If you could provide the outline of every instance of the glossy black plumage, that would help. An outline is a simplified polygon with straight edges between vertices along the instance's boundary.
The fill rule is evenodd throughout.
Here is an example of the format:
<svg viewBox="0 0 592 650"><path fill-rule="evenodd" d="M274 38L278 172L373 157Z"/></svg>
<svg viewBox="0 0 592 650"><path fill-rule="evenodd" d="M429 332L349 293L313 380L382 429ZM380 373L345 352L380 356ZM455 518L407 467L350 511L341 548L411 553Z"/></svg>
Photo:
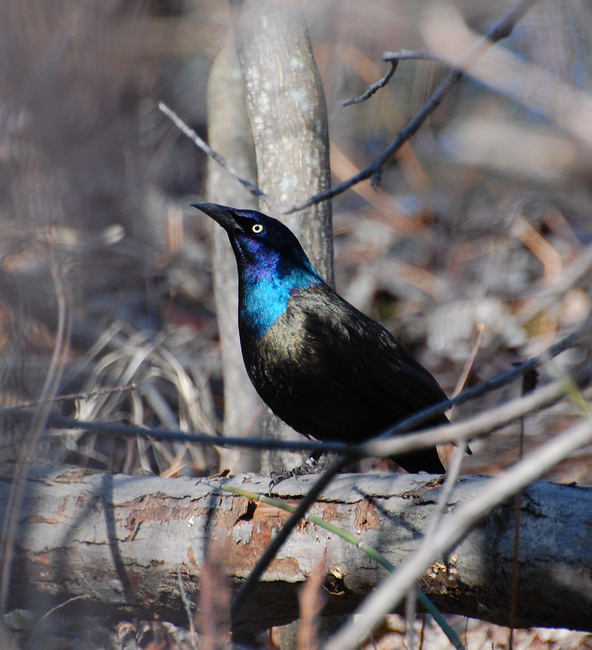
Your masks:
<svg viewBox="0 0 592 650"><path fill-rule="evenodd" d="M257 391L275 414L299 432L322 441L360 442L369 439L394 424L426 407L445 400L446 396L432 375L410 356L382 326L356 309L337 294L318 276L293 233L278 221L258 212L235 209L208 203L193 204L218 222L227 232L236 257L239 275L239 326L243 356L248 374ZM434 447L393 459L408 472L444 473L444 469ZM447 419L442 413L428 424L446 423Z"/></svg>

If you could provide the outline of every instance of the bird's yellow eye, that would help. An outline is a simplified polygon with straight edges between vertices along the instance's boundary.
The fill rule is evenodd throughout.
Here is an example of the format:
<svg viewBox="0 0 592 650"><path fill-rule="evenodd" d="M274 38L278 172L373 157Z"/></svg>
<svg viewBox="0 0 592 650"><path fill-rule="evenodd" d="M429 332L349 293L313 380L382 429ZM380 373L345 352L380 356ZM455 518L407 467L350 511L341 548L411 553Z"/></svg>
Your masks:
<svg viewBox="0 0 592 650"><path fill-rule="evenodd" d="M252 226L252 232L256 234L260 234L264 229L263 225L259 223L257 223Z"/></svg>

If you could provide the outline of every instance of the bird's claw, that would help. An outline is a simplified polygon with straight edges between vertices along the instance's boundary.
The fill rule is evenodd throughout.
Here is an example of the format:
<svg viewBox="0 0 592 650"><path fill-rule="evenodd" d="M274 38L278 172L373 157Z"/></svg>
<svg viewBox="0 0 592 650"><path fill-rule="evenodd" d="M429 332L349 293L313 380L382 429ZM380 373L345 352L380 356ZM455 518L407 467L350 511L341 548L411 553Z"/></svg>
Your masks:
<svg viewBox="0 0 592 650"><path fill-rule="evenodd" d="M316 473L318 471L319 463L318 464L319 457L312 456L300 465L290 470L274 471L270 474L271 478L268 489L270 496L272 493L274 488L280 483L290 478L300 476L308 475Z"/></svg>

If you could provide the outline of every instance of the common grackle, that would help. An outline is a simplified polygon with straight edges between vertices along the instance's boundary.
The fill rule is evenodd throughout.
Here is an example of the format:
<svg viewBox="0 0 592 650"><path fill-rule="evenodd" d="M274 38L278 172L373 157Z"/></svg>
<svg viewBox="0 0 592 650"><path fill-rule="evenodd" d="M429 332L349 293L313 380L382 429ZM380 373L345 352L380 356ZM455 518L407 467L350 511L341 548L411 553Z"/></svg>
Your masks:
<svg viewBox="0 0 592 650"><path fill-rule="evenodd" d="M236 209L210 203L191 204L208 215L227 231L237 261L239 280L239 328L243 358L250 378L260 396L273 412L297 431L320 440L359 443L378 435L381 431L424 408L445 400L446 396L434 378L383 327L348 303L320 278L294 234L279 221L256 211ZM407 472L443 473L444 469L434 447L393 458ZM428 422L428 426L449 422L442 413Z"/></svg>

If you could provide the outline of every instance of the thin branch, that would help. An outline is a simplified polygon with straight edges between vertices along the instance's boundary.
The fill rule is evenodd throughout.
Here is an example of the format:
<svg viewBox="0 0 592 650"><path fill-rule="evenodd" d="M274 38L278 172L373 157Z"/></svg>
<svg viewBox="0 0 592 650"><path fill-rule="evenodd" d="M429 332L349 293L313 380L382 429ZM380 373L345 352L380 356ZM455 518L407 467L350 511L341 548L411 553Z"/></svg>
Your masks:
<svg viewBox="0 0 592 650"><path fill-rule="evenodd" d="M58 318L53 351L48 372L41 391L40 405L31 415L31 423L19 450L14 478L10 489L0 541L0 555L2 559L0 581L0 621L4 617L8 603L15 542L18 524L18 515L25 495L26 483L30 467L34 460L38 445L44 431L52 403L51 397L57 393L63 369L63 360L68 350L72 321L72 316L67 303L64 284L61 277L63 270L59 267L50 246L49 252L52 263L51 268L55 288L58 311Z"/></svg>
<svg viewBox="0 0 592 650"><path fill-rule="evenodd" d="M25 402L21 402L15 405L14 408L19 409L28 408L42 404L52 403L56 403L64 401L85 400L97 396L133 390L137 388L137 384L131 383L123 386L106 388L101 388L90 391L60 395L44 400L37 400Z"/></svg>
<svg viewBox="0 0 592 650"><path fill-rule="evenodd" d="M365 101L376 93L378 90L387 85L390 80L393 76L398 66L398 60L390 60L390 68L386 75L372 85L361 95L342 102L342 106L347 106Z"/></svg>
<svg viewBox="0 0 592 650"><path fill-rule="evenodd" d="M586 337L592 333L592 318L589 318L580 329L569 335L540 354L488 381L464 391L457 396L426 409L402 421L395 426L388 429L378 437L382 438L413 429L453 406L465 403L508 384L516 378L547 362L549 358L553 358L562 352L576 345L577 341Z"/></svg>
<svg viewBox="0 0 592 650"><path fill-rule="evenodd" d="M383 61L396 62L403 60L427 60L443 62L445 60L437 54L431 52L423 51L400 50L399 52L385 51L382 56Z"/></svg>
<svg viewBox="0 0 592 650"><path fill-rule="evenodd" d="M346 650L355 648L381 621L385 613L393 610L429 567L435 557L449 553L472 527L495 508L537 479L544 475L574 451L592 442L592 418L589 417L535 450L491 483L477 496L459 506L455 511L438 529L430 549L422 548L410 558L402 563L398 571L387 579L365 602L354 617L350 617L348 622L325 645L326 650Z"/></svg>
<svg viewBox="0 0 592 650"><path fill-rule="evenodd" d="M192 611L192 605L186 592L181 571L181 567L180 564L177 568L178 585L181 598L186 611L188 621L191 640L193 647L197 650L197 636L194 623L194 617Z"/></svg>
<svg viewBox="0 0 592 650"><path fill-rule="evenodd" d="M391 438L380 438L371 440L361 445L358 452L361 457L368 456L382 458L406 453L435 444L450 442L459 444L477 437L483 436L504 427L529 413L535 412L560 400L567 393L565 381L558 380L526 396L517 398L466 420L449 425L443 425L421 432L395 436ZM589 383L592 377L592 369L587 368L578 379L583 383Z"/></svg>
<svg viewBox="0 0 592 650"><path fill-rule="evenodd" d="M294 529L324 489L331 481L337 473L344 469L351 460L349 456L343 456L334 461L330 467L324 472L301 501L284 525L273 539L237 593L231 606L231 620L234 625L242 607L262 575L269 565L275 558L278 552Z"/></svg>
<svg viewBox="0 0 592 650"><path fill-rule="evenodd" d="M399 435L398 427L391 428L384 435L359 445L331 442L317 442L305 439L291 441L270 439L216 436L167 430L151 429L105 422L84 422L62 416L48 415L47 424L64 428L77 428L125 437L140 436L147 439L200 444L207 444L224 447L240 447L254 449L272 449L305 450L349 454L355 457L383 457L405 453L445 442L460 442L485 435L505 426L522 416L547 406L561 399L568 388L563 379L539 389L527 397L520 397L472 418L448 425L444 425L418 432ZM8 418L33 419L34 413L6 408L0 414ZM584 374L578 380L585 385L590 379L589 375ZM451 404L457 403L450 399Z"/></svg>
<svg viewBox="0 0 592 650"><path fill-rule="evenodd" d="M451 495L458 481L463 460L465 456L466 448L466 443L455 448L452 457L452 461L447 468L446 478L435 511L421 545L430 546L444 515L446 509L448 508Z"/></svg>
<svg viewBox="0 0 592 650"><path fill-rule="evenodd" d="M266 197L265 193L253 183L241 177L237 171L226 161L226 159L214 150L170 108L164 102L160 101L158 105L159 110L169 118L181 132L185 135L199 148L209 156L238 181L252 194L257 197Z"/></svg>
<svg viewBox="0 0 592 650"><path fill-rule="evenodd" d="M522 511L521 506L524 491L520 490L515 494L515 506L514 529L513 550L512 573L510 596L510 613L508 642L509 650L513 650L513 635L516 624L519 578L520 531ZM534 370L531 376L527 375L523 375L522 396L536 388L537 382L537 374ZM518 460L522 459L524 455L524 446L525 424L524 418L520 418Z"/></svg>
<svg viewBox="0 0 592 650"><path fill-rule="evenodd" d="M470 352L466 360L459 378L452 393L453 397L459 395L465 386L469 375L474 365L478 353L480 349L483 336L485 329L485 324L481 321L476 324L472 342Z"/></svg>
<svg viewBox="0 0 592 650"><path fill-rule="evenodd" d="M564 378L545 386L526 397L519 397L498 407L457 423L430 428L419 432L399 435L395 427L389 430L389 437L378 437L360 445L331 442L315 442L304 439L292 441L255 438L229 437L218 437L205 434L195 434L178 431L161 430L98 422L83 422L60 416L48 415L47 423L67 428L75 425L81 428L127 437L141 436L148 439L212 445L224 447L241 447L253 449L280 449L330 452L348 455L353 458L370 457L380 458L407 453L438 444L449 442L460 444L465 441L484 436L513 422L521 417L559 401L569 389ZM8 417L15 416L20 419L33 419L34 413L4 409ZM584 385L590 382L591 376L589 371L580 373L576 383Z"/></svg>
<svg viewBox="0 0 592 650"><path fill-rule="evenodd" d="M542 388L527 397L519 398L469 420L402 436L395 436L413 428L454 405L466 402L505 385L574 345L592 331L592 320L579 330L566 337L540 355L531 359L490 381L463 392L456 397L429 408L387 430L380 436L360 446L332 442L320 443L305 439L290 441L248 438L236 436L216 436L159 429L152 429L106 422L82 421L63 416L48 414L47 423L56 427L82 429L126 437L140 436L149 439L234 447L321 451L353 455L357 457L366 456L386 457L398 453L404 453L443 442L459 442L483 435L508 424L521 416L559 400L569 388L565 383L565 378ZM0 409L0 418L25 420L34 418L34 413L10 407ZM584 385L590 379L584 372L577 380Z"/></svg>
<svg viewBox="0 0 592 650"><path fill-rule="evenodd" d="M84 600L88 600L91 598L90 594L83 594L68 599L52 608L43 615L36 623L32 633L30 636L26 646L26 650L30 648L33 640L40 632L42 624L47 618L57 611L68 606L75 601Z"/></svg>
<svg viewBox="0 0 592 650"><path fill-rule="evenodd" d="M318 650L319 646L319 617L326 602L327 596L323 588L326 572L326 556L319 560L308 578L299 594L299 599L300 619L298 627L298 641L297 650Z"/></svg>
<svg viewBox="0 0 592 650"><path fill-rule="evenodd" d="M383 153L357 174L333 188L315 195L294 205L287 213L292 213L306 208L321 201L330 199L344 192L355 184L374 176L381 171L386 163L417 131L423 123L440 104L456 83L464 76L464 72L484 53L496 42L509 36L515 26L537 0L521 0L518 5L488 31L486 35L467 50L458 60L458 66L464 70L453 68L424 105L400 132Z"/></svg>
<svg viewBox="0 0 592 650"><path fill-rule="evenodd" d="M444 485L438 500L435 511L432 516L420 548L431 548L434 537L448 507L451 495L458 482L463 459L468 448L467 442L463 442L455 448L452 457L452 462L448 465ZM408 591L406 598L406 626L409 648L415 647L413 641L413 623L416 613L416 603L418 595L425 596L418 587L413 591ZM455 647L464 650L465 646L459 642L454 643ZM450 637L446 629L442 628L445 633ZM420 602L425 605L421 597Z"/></svg>
<svg viewBox="0 0 592 650"><path fill-rule="evenodd" d="M506 48L496 48L464 70L476 79L499 94L510 98L530 111L543 114L551 120L578 144L592 145L592 130L590 126L592 107L592 99L589 93L559 79L552 73L537 65L526 61ZM454 66L464 67L464 62L456 57L454 50L467 47L475 41L476 36L462 19L457 11L445 11L447 13L435 12L426 21L424 27L424 36L434 50L438 52L443 59ZM537 90L533 92L524 92L525 87Z"/></svg>
<svg viewBox="0 0 592 650"><path fill-rule="evenodd" d="M238 436L219 436L202 433L193 433L176 430L143 428L144 427L107 422L77 420L71 417L49 414L47 418L47 424L55 428L68 429L80 429L128 438L137 436L152 440L214 445L224 447L241 447L255 449L277 449L325 451L340 453L348 451L349 445L340 443L320 443L303 439L299 441L285 441L257 438L249 438ZM10 407L0 408L0 419L31 420L36 416L33 412Z"/></svg>

